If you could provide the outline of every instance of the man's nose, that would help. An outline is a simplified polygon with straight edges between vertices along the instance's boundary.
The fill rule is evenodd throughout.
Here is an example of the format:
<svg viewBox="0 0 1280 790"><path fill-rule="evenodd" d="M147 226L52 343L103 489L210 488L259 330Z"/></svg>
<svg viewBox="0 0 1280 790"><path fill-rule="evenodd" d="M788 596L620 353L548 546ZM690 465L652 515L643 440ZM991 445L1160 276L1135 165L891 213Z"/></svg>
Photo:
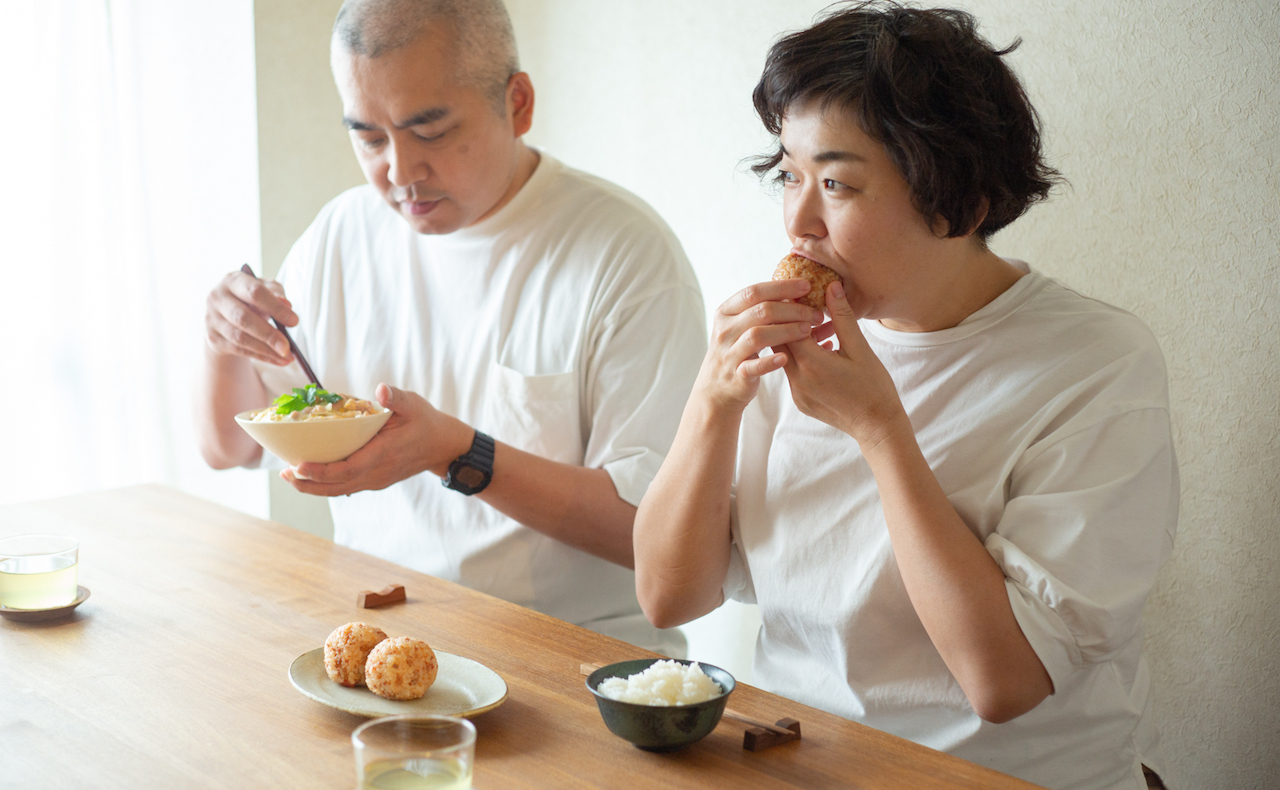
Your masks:
<svg viewBox="0 0 1280 790"><path fill-rule="evenodd" d="M426 163L406 145L391 138L387 145L388 179L395 187L407 187L416 182L424 180L428 169Z"/></svg>
<svg viewBox="0 0 1280 790"><path fill-rule="evenodd" d="M822 201L817 189L805 184L799 189L788 193L784 208L786 230L793 239L804 238L823 238L826 234L825 222L822 213Z"/></svg>

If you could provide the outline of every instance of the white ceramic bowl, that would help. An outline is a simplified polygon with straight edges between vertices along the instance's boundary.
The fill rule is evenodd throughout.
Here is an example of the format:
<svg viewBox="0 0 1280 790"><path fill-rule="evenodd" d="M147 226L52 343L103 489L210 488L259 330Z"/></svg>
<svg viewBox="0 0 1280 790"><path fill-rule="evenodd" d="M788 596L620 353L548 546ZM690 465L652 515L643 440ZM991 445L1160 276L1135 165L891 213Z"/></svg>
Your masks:
<svg viewBox="0 0 1280 790"><path fill-rule="evenodd" d="M312 421L271 421L253 422L252 417L258 410L241 413L235 417L238 424L260 445L293 467L305 462L330 463L343 460L362 447L381 429L392 414L389 410L383 409L377 413L363 417Z"/></svg>

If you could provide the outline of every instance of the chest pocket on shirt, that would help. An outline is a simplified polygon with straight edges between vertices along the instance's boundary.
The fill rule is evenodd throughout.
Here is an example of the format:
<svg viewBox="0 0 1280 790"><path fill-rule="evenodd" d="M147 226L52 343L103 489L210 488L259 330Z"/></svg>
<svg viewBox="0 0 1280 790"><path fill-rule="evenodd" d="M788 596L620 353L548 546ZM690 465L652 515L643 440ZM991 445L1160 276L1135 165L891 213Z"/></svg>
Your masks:
<svg viewBox="0 0 1280 790"><path fill-rule="evenodd" d="M527 375L492 361L489 371L484 410L484 423L475 427L500 441L525 451L559 462L581 465L584 455L579 416L578 377L575 372L537 375Z"/></svg>

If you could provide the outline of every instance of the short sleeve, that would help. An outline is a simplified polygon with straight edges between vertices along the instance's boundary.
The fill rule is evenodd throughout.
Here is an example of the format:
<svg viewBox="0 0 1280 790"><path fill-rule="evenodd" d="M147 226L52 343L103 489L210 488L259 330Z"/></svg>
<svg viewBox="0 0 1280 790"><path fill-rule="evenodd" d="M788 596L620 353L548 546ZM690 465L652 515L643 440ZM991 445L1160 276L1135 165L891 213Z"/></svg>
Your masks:
<svg viewBox="0 0 1280 790"><path fill-rule="evenodd" d="M706 318L701 295L683 256L663 245L646 245L658 260L646 265L640 252L640 267L670 272L669 276L654 276L652 272L629 286L625 294L606 311L588 360L587 401L591 423L583 465L607 470L621 498L637 506L661 465L674 438L683 411L706 350Z"/></svg>
<svg viewBox="0 0 1280 790"><path fill-rule="evenodd" d="M1108 661L1141 635L1141 614L1160 567L1170 554L1177 522L1179 483L1167 410L1146 408L1117 415L1028 451L1015 467L1010 484L1010 497L997 528L986 540L986 548L1003 570L1015 618L1058 689L1082 664Z"/></svg>
<svg viewBox="0 0 1280 790"><path fill-rule="evenodd" d="M722 585L723 600L736 600L743 603L752 604L757 603L753 582L738 541L737 516L737 495L731 495L731 530L734 538L730 548L730 560L725 579Z"/></svg>

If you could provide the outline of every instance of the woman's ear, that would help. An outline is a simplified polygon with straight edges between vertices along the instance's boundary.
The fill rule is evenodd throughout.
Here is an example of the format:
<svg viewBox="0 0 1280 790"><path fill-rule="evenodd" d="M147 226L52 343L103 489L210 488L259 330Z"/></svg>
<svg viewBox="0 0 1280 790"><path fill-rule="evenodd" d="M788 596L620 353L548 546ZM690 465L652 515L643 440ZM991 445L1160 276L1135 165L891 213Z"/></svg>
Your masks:
<svg viewBox="0 0 1280 790"><path fill-rule="evenodd" d="M989 212L990 206L990 201L988 197L984 195L980 200L979 208L976 217L972 226L966 230L965 236L970 236L976 233L979 227L981 227Z"/></svg>
<svg viewBox="0 0 1280 790"><path fill-rule="evenodd" d="M985 196L981 196L977 215L972 224L961 236L965 237L973 235L985 220L990 208L990 200ZM938 238L947 238L950 230L950 223L941 215L936 215L929 230Z"/></svg>

